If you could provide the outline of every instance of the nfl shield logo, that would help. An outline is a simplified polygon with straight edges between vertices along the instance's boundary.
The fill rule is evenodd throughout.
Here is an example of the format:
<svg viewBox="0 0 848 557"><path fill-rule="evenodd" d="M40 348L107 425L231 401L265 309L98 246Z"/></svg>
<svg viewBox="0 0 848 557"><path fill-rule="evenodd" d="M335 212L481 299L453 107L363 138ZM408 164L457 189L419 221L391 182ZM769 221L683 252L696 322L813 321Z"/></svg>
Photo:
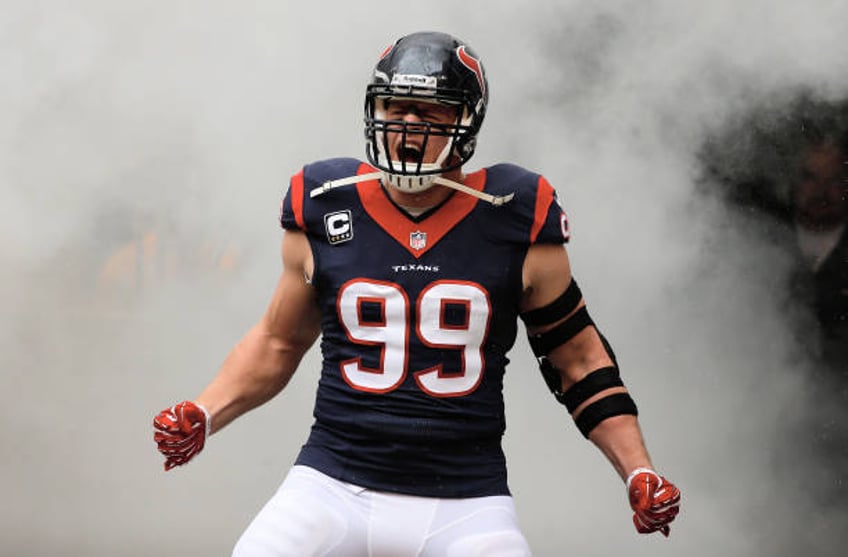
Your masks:
<svg viewBox="0 0 848 557"><path fill-rule="evenodd" d="M416 250L422 250L426 245L426 240L427 236L425 232L417 231L410 234L410 247Z"/></svg>

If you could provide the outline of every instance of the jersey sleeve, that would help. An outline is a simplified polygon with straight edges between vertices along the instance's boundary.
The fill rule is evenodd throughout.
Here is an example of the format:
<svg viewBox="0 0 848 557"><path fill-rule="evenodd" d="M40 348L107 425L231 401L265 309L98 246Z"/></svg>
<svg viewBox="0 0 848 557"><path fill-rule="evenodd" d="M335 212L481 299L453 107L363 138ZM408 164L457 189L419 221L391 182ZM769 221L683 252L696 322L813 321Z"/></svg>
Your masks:
<svg viewBox="0 0 848 557"><path fill-rule="evenodd" d="M559 201L555 190L543 176L539 176L537 184L533 221L530 232L530 244L541 243L553 243L560 244L569 242L570 234L566 214Z"/></svg>
<svg viewBox="0 0 848 557"><path fill-rule="evenodd" d="M281 204L280 213L280 223L283 229L306 230L304 215L304 171L302 170L291 178L289 186Z"/></svg>
<svg viewBox="0 0 848 557"><path fill-rule="evenodd" d="M330 180L355 176L362 163L354 158L335 158L317 161L307 164L297 173L291 177L289 187L281 203L280 218L280 224L285 229L311 231L316 234L323 233L325 213L332 210L333 205L343 196L344 192L339 192L332 196L318 200L310 196L311 191Z"/></svg>

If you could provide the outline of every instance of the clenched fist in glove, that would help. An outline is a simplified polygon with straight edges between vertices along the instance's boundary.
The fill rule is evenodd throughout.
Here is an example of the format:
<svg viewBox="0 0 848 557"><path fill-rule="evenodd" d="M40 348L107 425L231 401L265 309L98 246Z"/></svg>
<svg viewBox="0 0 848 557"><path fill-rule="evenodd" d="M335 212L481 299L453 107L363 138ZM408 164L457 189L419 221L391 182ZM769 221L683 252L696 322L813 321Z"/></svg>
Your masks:
<svg viewBox="0 0 848 557"><path fill-rule="evenodd" d="M158 444L158 449L166 458L164 465L166 471L176 466L184 465L203 449L205 441L210 429L210 417L207 411L201 406L190 401L184 401L159 413L153 420L154 432L154 441Z"/></svg>
<svg viewBox="0 0 848 557"><path fill-rule="evenodd" d="M638 533L649 533L660 531L664 536L668 537L670 530L669 524L674 520L679 511L680 499L680 490L670 482L649 468L638 468L631 473L627 479L627 486L630 504L634 512L633 521Z"/></svg>

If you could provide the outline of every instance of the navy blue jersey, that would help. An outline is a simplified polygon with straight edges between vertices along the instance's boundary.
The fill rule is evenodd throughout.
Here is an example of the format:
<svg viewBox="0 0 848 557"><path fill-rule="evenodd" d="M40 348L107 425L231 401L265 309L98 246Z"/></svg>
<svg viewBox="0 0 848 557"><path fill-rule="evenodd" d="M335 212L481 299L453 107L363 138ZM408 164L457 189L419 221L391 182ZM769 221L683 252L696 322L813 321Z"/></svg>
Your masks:
<svg viewBox="0 0 848 557"><path fill-rule="evenodd" d="M454 192L446 201L416 219L395 205L376 179L334 189L313 198L308 193L326 181L375 171L372 167L353 159L333 159L308 165L292 179L280 213L283 228L305 230L314 256L313 282L322 314L322 371L317 392L313 427L297 461L341 480L377 490L438 497L466 497L509 494L501 439L505 429L502 383L508 352L515 342L522 287L522 267L528 247L535 243L562 243L568 240L567 222L552 187L543 177L513 165L497 165L468 175L464 185L496 195L514 194L512 201L498 208L462 192Z"/></svg>

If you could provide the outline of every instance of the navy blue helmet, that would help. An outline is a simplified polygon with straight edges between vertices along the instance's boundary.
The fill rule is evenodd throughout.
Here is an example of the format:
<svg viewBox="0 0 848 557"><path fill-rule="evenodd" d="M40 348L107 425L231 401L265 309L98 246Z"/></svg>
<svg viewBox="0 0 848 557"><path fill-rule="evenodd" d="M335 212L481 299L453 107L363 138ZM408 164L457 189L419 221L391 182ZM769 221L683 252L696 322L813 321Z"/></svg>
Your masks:
<svg viewBox="0 0 848 557"><path fill-rule="evenodd" d="M366 148L368 160L373 166L393 176L434 176L461 166L470 159L475 150L477 136L485 116L488 99L488 84L482 63L471 47L453 36L438 32L419 32L402 37L384 51L374 69L371 81L367 86L365 101L365 122ZM451 137L447 146L435 164L411 164L389 159L386 132L424 135L425 145L431 136ZM395 99L408 99L442 104L458 108L454 124L440 125L422 123L409 124L403 121L386 119L386 102ZM408 191L419 191L428 188L432 180L417 180L424 187L406 188Z"/></svg>

